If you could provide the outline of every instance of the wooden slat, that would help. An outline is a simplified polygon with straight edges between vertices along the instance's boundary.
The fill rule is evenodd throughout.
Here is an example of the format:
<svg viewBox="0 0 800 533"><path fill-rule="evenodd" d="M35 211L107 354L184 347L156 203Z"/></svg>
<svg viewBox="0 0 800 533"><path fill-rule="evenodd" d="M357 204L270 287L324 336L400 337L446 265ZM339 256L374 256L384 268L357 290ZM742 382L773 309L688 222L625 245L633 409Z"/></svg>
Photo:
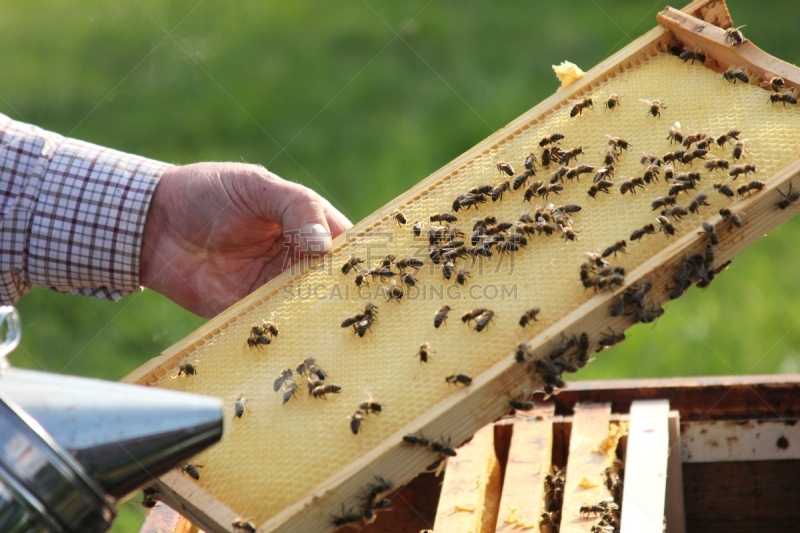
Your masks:
<svg viewBox="0 0 800 533"><path fill-rule="evenodd" d="M630 413L630 425L626 453L624 486L621 521L621 533L662 533L664 515L669 445L669 431L668 424L669 402L664 400L633 401Z"/></svg>
<svg viewBox="0 0 800 533"><path fill-rule="evenodd" d="M611 402L613 413L628 413L633 399L668 399L672 409L679 411L683 422L710 419L739 419L780 417L785 419L800 418L800 375L763 375L759 376L728 376L592 381L580 381L569 384L569 388L554 397L557 415L571 416L575 402Z"/></svg>
<svg viewBox="0 0 800 533"><path fill-rule="evenodd" d="M672 410L669 414L668 422L669 426L669 454L667 470L667 482L665 508L665 515L667 522L667 533L686 533L686 527L682 465L680 450L680 412Z"/></svg>
<svg viewBox="0 0 800 533"><path fill-rule="evenodd" d="M781 76L785 78L788 88L800 89L800 73L796 67L769 55L757 47L749 40L735 47L724 42L725 30L681 11L668 7L658 15L659 23L673 32L678 39L690 49L698 48L714 58L706 63L707 67L720 71L729 67L744 68L750 73L751 77L757 77L761 80L768 80L773 76Z"/></svg>
<svg viewBox="0 0 800 533"><path fill-rule="evenodd" d="M682 428L681 445L681 458L685 462L763 461L768 460L800 460L800 427L797 419L762 420L724 421L706 421L685 423Z"/></svg>
<svg viewBox="0 0 800 533"><path fill-rule="evenodd" d="M449 459L436 515L435 526L436 533L482 533L493 531L496 520L499 501L501 478L501 469L495 455L493 426L489 425L476 432L471 442L459 448L457 457Z"/></svg>
<svg viewBox="0 0 800 533"><path fill-rule="evenodd" d="M553 406L535 410L527 417L518 417L515 421L506 466L496 528L496 533L509 533L534 524L532 531L539 532L539 519L544 493L543 478L550 470L553 441Z"/></svg>
<svg viewBox="0 0 800 533"><path fill-rule="evenodd" d="M582 404L575 405L575 414L573 418L566 474L560 533L579 533L588 532L596 520L588 520L580 516L580 507L584 505L592 505L604 500L609 494L602 483L601 472L613 462L612 455L598 450L599 446L608 435L611 416L611 404ZM583 489L579 485L584 478L598 484L594 487Z"/></svg>

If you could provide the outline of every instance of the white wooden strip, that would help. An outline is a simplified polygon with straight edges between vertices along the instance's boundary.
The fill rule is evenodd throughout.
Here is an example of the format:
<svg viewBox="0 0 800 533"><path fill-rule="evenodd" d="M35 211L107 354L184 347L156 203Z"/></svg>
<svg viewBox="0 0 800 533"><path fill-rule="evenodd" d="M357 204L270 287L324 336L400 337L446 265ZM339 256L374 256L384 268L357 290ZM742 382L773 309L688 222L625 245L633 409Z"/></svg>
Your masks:
<svg viewBox="0 0 800 533"><path fill-rule="evenodd" d="M539 520L544 493L544 476L550 471L553 443L553 423L554 406L550 405L534 411L527 417L518 416L515 421L509 451L495 533L509 533L513 531L527 530L539 533Z"/></svg>
<svg viewBox="0 0 800 533"><path fill-rule="evenodd" d="M482 533L487 530L484 525L490 516L492 531L495 522L497 501L494 496L500 492L501 475L499 464L496 458L494 447L494 426L490 424L480 429L470 442L458 449L458 455L448 461L435 521L435 532L440 533Z"/></svg>
<svg viewBox="0 0 800 533"><path fill-rule="evenodd" d="M669 428L669 454L667 472L666 502L665 515L667 522L667 533L686 533L686 527L683 482L682 475L682 465L680 449L680 415L678 411L670 411L668 420Z"/></svg>
<svg viewBox="0 0 800 533"><path fill-rule="evenodd" d="M687 422L683 424L681 439L681 454L683 462L697 463L708 462L780 460L793 460L800 459L800 424L796 424L798 420L747 420L745 421L715 421Z"/></svg>
<svg viewBox="0 0 800 533"><path fill-rule="evenodd" d="M611 465L613 458L612 454L606 453L601 449L602 442L608 437L611 412L611 403L597 403L593 404L576 404L574 409L565 484L560 533L580 533L589 532L597 519L591 520L580 515L580 507L584 505L593 505L606 499L609 494L602 481L602 471ZM580 483L584 480L592 482L596 486L583 488Z"/></svg>
<svg viewBox="0 0 800 533"><path fill-rule="evenodd" d="M664 516L669 444L669 430L668 426L669 402L665 400L633 401L630 412L630 425L627 446L621 522L621 533L662 533Z"/></svg>

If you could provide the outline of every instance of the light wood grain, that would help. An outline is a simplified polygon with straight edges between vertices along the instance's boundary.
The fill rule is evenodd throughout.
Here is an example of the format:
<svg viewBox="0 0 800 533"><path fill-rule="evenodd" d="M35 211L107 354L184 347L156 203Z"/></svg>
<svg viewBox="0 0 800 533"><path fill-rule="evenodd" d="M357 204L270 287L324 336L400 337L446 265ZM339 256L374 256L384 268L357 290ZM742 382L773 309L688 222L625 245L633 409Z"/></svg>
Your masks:
<svg viewBox="0 0 800 533"><path fill-rule="evenodd" d="M625 473L621 521L621 533L662 533L663 527L669 446L669 431L668 424L669 402L665 400L634 401L630 409L630 426L626 450Z"/></svg>
<svg viewBox="0 0 800 533"><path fill-rule="evenodd" d="M584 518L580 513L581 506L592 505L605 500L610 494L602 483L601 472L610 466L613 460L610 455L598 449L602 442L608 436L611 417L611 404L580 404L576 406L572 423L561 522L560 533L586 533L597 520ZM597 486L585 488L580 487L582 480L592 481Z"/></svg>
<svg viewBox="0 0 800 533"><path fill-rule="evenodd" d="M686 533L686 525L682 464L680 451L680 413L676 411L671 411L668 418L669 432L669 454L667 472L667 482L665 506L665 515L667 522L667 533Z"/></svg>
<svg viewBox="0 0 800 533"><path fill-rule="evenodd" d="M494 427L489 425L476 432L472 440L460 449L457 457L448 460L434 527L436 533L483 533L489 530L485 527L489 522L493 525L496 519L497 500L494 495L500 493L500 466L495 455L494 444Z"/></svg>
<svg viewBox="0 0 800 533"><path fill-rule="evenodd" d="M539 518L541 514L544 495L544 476L550 472L553 441L553 406L537 409L525 416L518 416L513 422L513 433L509 450L496 528L496 533L509 533L520 530L520 524L536 524L532 531L539 533Z"/></svg>

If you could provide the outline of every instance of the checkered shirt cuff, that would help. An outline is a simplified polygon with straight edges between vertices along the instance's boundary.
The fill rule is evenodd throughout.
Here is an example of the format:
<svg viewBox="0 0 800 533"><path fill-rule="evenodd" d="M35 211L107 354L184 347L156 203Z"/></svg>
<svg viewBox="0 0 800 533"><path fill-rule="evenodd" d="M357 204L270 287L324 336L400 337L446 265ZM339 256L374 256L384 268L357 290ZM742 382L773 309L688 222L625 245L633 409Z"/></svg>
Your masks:
<svg viewBox="0 0 800 533"><path fill-rule="evenodd" d="M115 300L129 293L139 291L139 257L145 218L157 182L169 165L64 137L0 115L0 265L0 303L13 303L34 285L65 293L95 296Z"/></svg>

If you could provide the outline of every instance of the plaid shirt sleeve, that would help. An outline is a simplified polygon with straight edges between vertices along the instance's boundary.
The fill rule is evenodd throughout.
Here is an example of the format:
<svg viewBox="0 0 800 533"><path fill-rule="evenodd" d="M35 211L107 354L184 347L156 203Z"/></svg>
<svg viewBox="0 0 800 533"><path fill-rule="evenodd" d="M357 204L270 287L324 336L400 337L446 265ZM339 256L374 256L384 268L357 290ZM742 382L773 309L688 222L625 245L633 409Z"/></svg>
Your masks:
<svg viewBox="0 0 800 533"><path fill-rule="evenodd" d="M13 120L0 113L0 304L11 304L35 284L59 292L94 296L115 300L139 290L139 257L145 218L156 184L169 165L68 138Z"/></svg>

